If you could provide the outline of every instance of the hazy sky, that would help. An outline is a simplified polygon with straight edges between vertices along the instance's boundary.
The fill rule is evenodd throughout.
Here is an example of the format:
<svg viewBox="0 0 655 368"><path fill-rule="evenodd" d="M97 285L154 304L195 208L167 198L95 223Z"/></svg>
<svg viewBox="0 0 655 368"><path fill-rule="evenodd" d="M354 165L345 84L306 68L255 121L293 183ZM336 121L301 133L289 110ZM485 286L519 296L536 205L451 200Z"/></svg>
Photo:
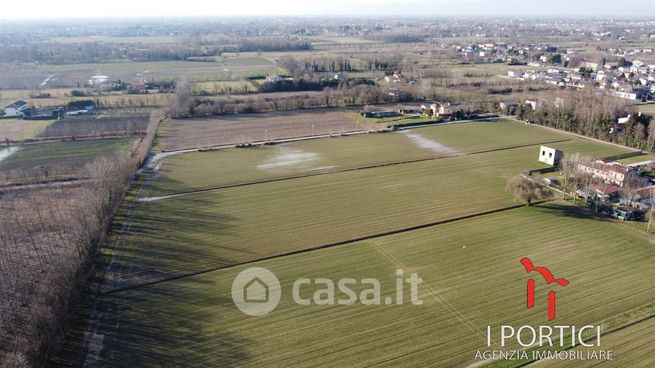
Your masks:
<svg viewBox="0 0 655 368"><path fill-rule="evenodd" d="M463 0L272 0L162 0L158 1L146 0L112 0L108 1L70 0L25 0L25 2L13 3L16 7L5 7L5 11L0 12L0 19L43 18L118 17L202 16L285 15L407 15L411 14L432 15L518 15L575 17L594 16L655 16L655 0Z"/></svg>

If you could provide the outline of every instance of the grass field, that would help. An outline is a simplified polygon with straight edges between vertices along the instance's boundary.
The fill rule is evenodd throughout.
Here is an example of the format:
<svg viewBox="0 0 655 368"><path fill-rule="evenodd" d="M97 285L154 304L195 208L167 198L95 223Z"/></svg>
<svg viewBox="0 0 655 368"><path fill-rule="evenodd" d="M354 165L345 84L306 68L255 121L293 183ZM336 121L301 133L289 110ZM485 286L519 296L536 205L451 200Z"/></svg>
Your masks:
<svg viewBox="0 0 655 368"><path fill-rule="evenodd" d="M632 106L632 108L636 111L646 114L651 115L655 115L655 104L650 103L652 104L641 104Z"/></svg>
<svg viewBox="0 0 655 368"><path fill-rule="evenodd" d="M639 367L647 368L653 366L648 358L652 357L655 353L655 317L644 321L608 335L603 340L603 344L610 349L612 349L620 362L621 366L638 368ZM618 363L586 361L577 363L577 367L612 367ZM544 367L567 367L567 363L559 361L551 361L540 365Z"/></svg>
<svg viewBox="0 0 655 368"><path fill-rule="evenodd" d="M546 141L565 152L600 157L626 152L621 148L510 121L490 123L468 123L422 128L401 132L305 141L275 146L173 155L163 162L160 173L144 192L132 192L115 222L110 244L102 250L107 267L100 285L101 292L113 292L100 297L90 309L81 303L79 314L92 317L69 331L67 349L57 362L74 366L76 358L98 366L119 366L124 360L142 366L246 366L465 366L475 363L475 350L485 348L485 326L505 324L547 324L544 302L529 311L524 306L525 272L518 260L527 256L572 282L558 293L558 324L592 324L653 302L655 291L647 281L655 275L651 266L653 241L642 231L620 222L598 217L563 202L548 202L532 208L519 207L505 187L507 177L541 165L537 161L538 145ZM391 295L397 267L418 274L428 285L419 289L424 305L338 306L300 306L291 302L290 284L298 277L356 278L375 277L382 283L383 298ZM248 266L266 267L277 275L283 286L283 298L277 309L266 317L250 318L238 311L229 297L233 276ZM148 193L162 194L295 175L305 173L327 174L185 194L136 204L133 200ZM441 157L429 160L340 172L331 171L386 162Z"/></svg>
<svg viewBox="0 0 655 368"><path fill-rule="evenodd" d="M0 140L8 139L13 141L17 141L35 138L44 131L54 122L54 120L40 121L27 121L20 119L0 119Z"/></svg>
<svg viewBox="0 0 655 368"><path fill-rule="evenodd" d="M655 292L645 280L655 276L651 263L652 245L640 235L625 231L622 224L585 217L567 205L554 204L538 208L524 208L324 250L256 263L274 272L281 281L284 295L276 310L265 317L252 318L240 313L229 299L232 278L246 266L205 274L113 294L105 298L99 311L104 317L94 321L95 334L103 336L101 353L90 355L101 366L116 366L127 360L141 366L179 366L189 361L198 366L361 366L366 365L455 367L474 363L475 350L485 348L484 329L488 325L536 323L546 324L545 305L539 305L529 312L524 306L525 271L517 260L526 256L553 269L572 283L558 292L559 324L591 324L628 309L652 302ZM421 289L423 305L353 306L297 306L290 298L290 284L298 277L356 278L375 277L383 284L383 296L392 295L388 289L392 285L396 268L418 273L430 287ZM644 357L645 352L623 350L624 359Z"/></svg>
<svg viewBox="0 0 655 368"><path fill-rule="evenodd" d="M285 181L189 194L141 204L131 223L137 231L126 236L127 249L120 262L128 270L139 264L138 271L109 276L129 284L137 280L157 278L250 260L318 245L337 242L513 205L513 199L505 189L506 178L529 168L541 167L535 158L536 146L516 148L399 165L336 173L325 176L314 176ZM161 194L200 189L248 180L270 179L273 175L236 159L235 152L223 161L196 167L195 172L185 170L178 176L162 181L163 187L158 189L155 181L153 193ZM614 154L616 147L585 141L571 141L559 143L576 152ZM346 156L336 155L335 163L351 163ZM525 141L531 141L533 127L526 127ZM399 134L388 137L406 144L408 140ZM188 244L182 256L177 251L180 244ZM423 154L413 148L417 156L436 154L427 150ZM349 144L368 137L349 137ZM155 249L146 245L154 241L159 245ZM174 221L178 226L170 227L168 221ZM329 162L318 163L319 169ZM468 149L476 150L473 142ZM229 175L229 170L241 173ZM277 172L277 176L289 174Z"/></svg>
<svg viewBox="0 0 655 368"><path fill-rule="evenodd" d="M130 138L122 138L118 139L111 139L80 141L74 141L34 144L12 146L12 153L0 161L0 176L8 176L21 178L25 176L42 175L47 170L50 175L74 175L81 172L85 164L91 162L97 157L123 152L127 152L134 140Z"/></svg>
<svg viewBox="0 0 655 368"><path fill-rule="evenodd" d="M230 149L218 151L187 153L173 156L165 160L151 193L157 195L229 185L253 181L324 172L329 172L378 164L422 159L505 148L515 146L570 140L547 144L569 153L579 153L594 157L609 156L627 151L617 147L594 143L555 132L507 120L501 121L466 123L431 127L411 130L403 133L389 133L304 141L244 149ZM531 165L526 161L525 166L517 169L539 168L538 162Z"/></svg>
<svg viewBox="0 0 655 368"><path fill-rule="evenodd" d="M626 164L632 164L644 162L651 161L655 160L655 155L651 155L645 154L644 155L640 155L627 158L618 160L620 162Z"/></svg>

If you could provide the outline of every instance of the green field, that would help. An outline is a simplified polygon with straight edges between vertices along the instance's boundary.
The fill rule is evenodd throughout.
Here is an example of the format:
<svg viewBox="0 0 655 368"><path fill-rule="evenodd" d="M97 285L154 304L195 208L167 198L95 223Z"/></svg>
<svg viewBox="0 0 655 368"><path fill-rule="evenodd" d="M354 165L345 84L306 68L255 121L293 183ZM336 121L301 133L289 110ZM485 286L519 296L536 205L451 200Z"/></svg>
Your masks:
<svg viewBox="0 0 655 368"><path fill-rule="evenodd" d="M19 145L16 151L0 162L0 171L19 170L28 170L37 167L66 167L73 172L77 172L85 164L102 155L108 155L120 152L126 152L133 139L121 139L88 140Z"/></svg>
<svg viewBox="0 0 655 368"><path fill-rule="evenodd" d="M655 291L647 281L655 276L652 260L653 241L644 232L626 224L599 217L563 202L548 202L532 208L519 207L505 187L507 178L527 169L543 167L537 160L538 146L545 142L566 152L602 158L628 150L512 121L445 125L402 132L302 141L282 145L181 154L165 159L155 180L132 192L117 218L109 245L102 249L107 268L99 289L110 294L99 297L91 311L80 305L82 315L92 316L88 322L79 321L69 332L67 347L59 362L70 365L81 356L92 366L119 366L127 360L138 366L429 366L446 367L474 365L475 350L484 349L486 325L547 324L545 302L530 310L525 309L525 272L518 260L527 256L572 282L558 293L558 324L594 324L653 302ZM390 295L397 267L417 274L426 281L419 293L424 305L298 306L290 298L291 283L299 277L355 278L376 277L382 284L383 298ZM283 284L283 297L277 310L263 317L248 317L236 309L229 296L234 275L249 266L265 267L274 272ZM264 183L251 182L306 174L323 174ZM134 203L134 198L175 193L180 194ZM248 185L189 193L182 192L236 184ZM83 355L78 351L80 342L95 344ZM365 168L376 164L414 160L420 161Z"/></svg>
<svg viewBox="0 0 655 368"><path fill-rule="evenodd" d="M645 104L633 105L632 108L636 111L646 114L651 115L655 115L655 104L650 103L652 104Z"/></svg>
<svg viewBox="0 0 655 368"><path fill-rule="evenodd" d="M647 368L652 366L652 362L648 358L655 356L655 317L644 321L613 333L604 338L604 344L611 349L620 361L621 366L638 368L639 367ZM598 362L589 361L585 362L581 362L576 366L581 367L612 367L612 363L599 364ZM566 363L559 361L542 364L543 367L567 367Z"/></svg>
<svg viewBox="0 0 655 368"><path fill-rule="evenodd" d="M529 312L524 307L525 272L517 260L526 256L549 267L572 283L558 292L559 324L589 324L653 301L655 291L646 280L655 277L655 270L651 267L652 247L643 236L626 231L622 224L583 217L572 207L555 203L537 208L524 208L324 250L255 263L274 272L283 284L283 297L276 310L263 317L249 317L237 311L229 298L232 279L244 266L205 274L117 293L106 297L99 312L109 317L95 320L96 333L103 335L99 366L117 366L126 360L140 366L181 366L189 363L199 366L361 366L365 365L454 367L474 363L475 350L484 348L484 330L487 324L546 324L545 305L539 305ZM430 288L421 289L422 306L409 304L384 306L297 306L290 298L290 284L298 277L356 278L375 277L382 283L384 296L389 295L396 267L419 274ZM625 351L625 355L642 353Z"/></svg>
<svg viewBox="0 0 655 368"><path fill-rule="evenodd" d="M643 154L645 155L640 155L627 158L618 160L620 162L624 164L632 164L650 161L654 161L655 159L655 155Z"/></svg>
<svg viewBox="0 0 655 368"><path fill-rule="evenodd" d="M447 125L410 130L403 133L391 133L302 141L273 146L180 154L165 159L158 175L158 179L151 189L150 195L159 195L291 176L330 172L379 164L425 159L453 155L553 142L548 145L562 150L566 153L579 153L594 157L608 156L628 151L614 146L600 144L512 121L481 122ZM519 171L530 168L537 168L541 165L533 159L536 154L526 153L529 158L515 168ZM446 146L419 146L421 137ZM538 146L530 149L537 153Z"/></svg>
<svg viewBox="0 0 655 368"><path fill-rule="evenodd" d="M14 141L18 141L35 138L49 127L55 120L33 121L27 121L20 119L0 119L0 140L4 141L6 139Z"/></svg>

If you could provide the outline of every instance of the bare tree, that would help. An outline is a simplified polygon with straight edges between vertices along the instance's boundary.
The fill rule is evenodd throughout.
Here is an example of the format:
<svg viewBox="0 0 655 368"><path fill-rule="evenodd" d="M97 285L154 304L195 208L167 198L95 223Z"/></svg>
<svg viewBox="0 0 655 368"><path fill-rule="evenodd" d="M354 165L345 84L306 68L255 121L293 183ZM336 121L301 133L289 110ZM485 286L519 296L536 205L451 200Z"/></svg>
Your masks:
<svg viewBox="0 0 655 368"><path fill-rule="evenodd" d="M621 190L621 196L626 206L631 206L634 200L639 194L639 190L642 186L640 181L632 179L633 180L626 180Z"/></svg>
<svg viewBox="0 0 655 368"><path fill-rule="evenodd" d="M649 148L649 151L653 151L655 147L655 121L651 121L651 122L648 127L648 131L647 144Z"/></svg>
<svg viewBox="0 0 655 368"><path fill-rule="evenodd" d="M551 199L553 196L553 192L544 185L541 184L532 179L520 174L516 176L509 178L507 184L507 189L513 193L516 199L525 202L527 206L531 205L533 201L540 200Z"/></svg>

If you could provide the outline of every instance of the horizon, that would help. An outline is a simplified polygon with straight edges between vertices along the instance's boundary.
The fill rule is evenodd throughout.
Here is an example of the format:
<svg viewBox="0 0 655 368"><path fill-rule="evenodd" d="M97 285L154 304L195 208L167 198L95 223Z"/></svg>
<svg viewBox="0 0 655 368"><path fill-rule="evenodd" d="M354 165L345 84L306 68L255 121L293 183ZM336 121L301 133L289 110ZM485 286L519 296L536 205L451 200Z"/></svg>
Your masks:
<svg viewBox="0 0 655 368"><path fill-rule="evenodd" d="M655 17L655 0L626 0L619 5L608 0L593 1L587 0L572 2L564 0L538 1L501 0L497 1L483 0L467 0L463 1L445 0L430 1L422 0L362 0L356 1L336 0L328 4L316 4L309 2L294 0L281 0L275 3L259 0L227 4L215 3L205 0L188 0L183 7L175 4L161 4L151 5L142 2L135 4L126 0L116 0L111 8L91 5L81 0L71 0L54 3L43 0L33 0L28 2L29 11L0 13L0 19L4 21L38 20L121 19L194 18L247 18L296 17L407 17L469 17L484 18L493 17L514 18L518 17L537 18L556 18L573 19L588 18L619 19L633 17L641 19Z"/></svg>

